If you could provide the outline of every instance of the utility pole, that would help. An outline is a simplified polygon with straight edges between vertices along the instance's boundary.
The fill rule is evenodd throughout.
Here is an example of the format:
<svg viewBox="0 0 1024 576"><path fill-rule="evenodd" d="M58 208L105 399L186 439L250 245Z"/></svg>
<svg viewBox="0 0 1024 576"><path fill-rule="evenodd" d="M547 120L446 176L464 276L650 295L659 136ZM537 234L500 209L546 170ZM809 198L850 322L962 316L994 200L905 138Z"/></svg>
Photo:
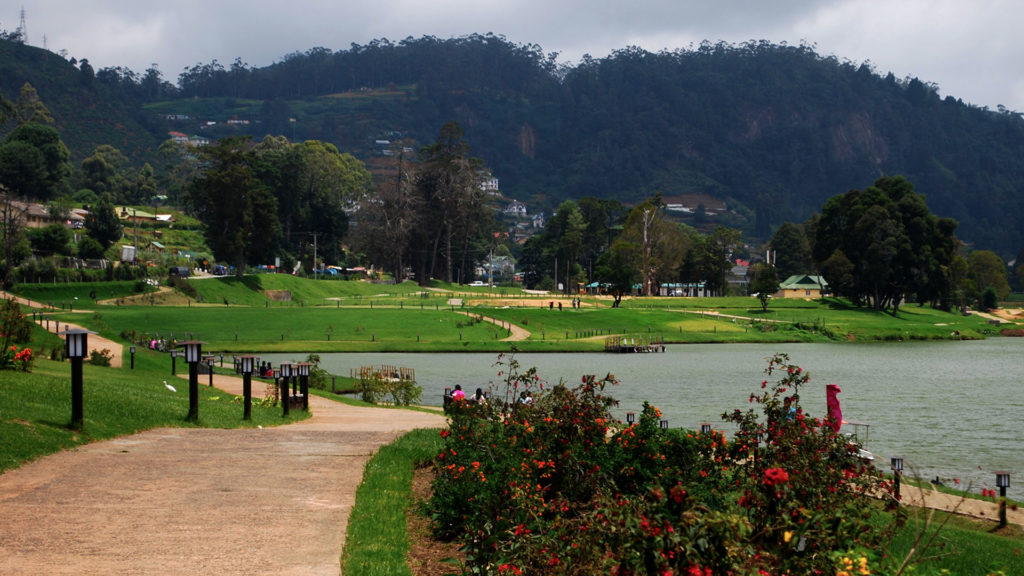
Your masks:
<svg viewBox="0 0 1024 576"><path fill-rule="evenodd" d="M314 238L314 253L312 265L314 272L316 278L317 262L317 239L318 233L314 231L312 234Z"/></svg>

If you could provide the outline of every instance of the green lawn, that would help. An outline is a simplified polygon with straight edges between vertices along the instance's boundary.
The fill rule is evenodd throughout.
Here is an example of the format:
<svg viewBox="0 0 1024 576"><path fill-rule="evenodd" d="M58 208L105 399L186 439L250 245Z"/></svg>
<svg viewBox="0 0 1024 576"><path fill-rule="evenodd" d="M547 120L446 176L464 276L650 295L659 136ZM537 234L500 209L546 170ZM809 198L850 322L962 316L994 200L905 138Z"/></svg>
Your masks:
<svg viewBox="0 0 1024 576"><path fill-rule="evenodd" d="M142 293L152 292L157 289L142 282L128 281L112 281L110 282L95 282L43 284L22 284L15 286L12 291L20 296L45 304L51 304L57 307L80 309L92 308L96 306L96 300L102 300L127 297Z"/></svg>
<svg viewBox="0 0 1024 576"><path fill-rule="evenodd" d="M333 279L307 279L284 274L254 274L238 278L234 276L188 280L191 294L173 293L144 298L131 305L98 305L88 295L125 294L134 288L134 283L86 283L51 286L25 285L16 287L17 292L43 301L80 302L92 312L71 314L54 311L50 317L81 323L112 338L174 337L199 336L211 350L268 352L275 351L507 351L506 329L471 320L458 312L469 312L521 327L531 335L515 345L523 351L599 351L608 335L663 339L666 343L757 342L896 341L929 339L978 338L998 334L983 318L939 311L915 305L903 306L897 314L852 307L840 300L775 299L764 312L753 298L632 298L611 309L611 300L585 297L583 309L549 307L557 295L533 296L511 288L470 287L435 283L429 290L409 282L393 285Z"/></svg>
<svg viewBox="0 0 1024 576"><path fill-rule="evenodd" d="M171 375L166 355L141 350L136 356L135 370L114 368L93 366L87 363L83 367L84 403L84 430L80 432L71 429L70 363L38 359L31 373L3 371L0 389L0 471L10 469L35 458L96 440L101 440L162 426L194 426L186 421L189 406L187 381ZM220 390L206 386L200 376L199 427L223 428L271 426L306 418L308 413L292 410L288 419L284 419L280 408L253 405L251 422L242 421L242 405ZM253 400L264 397L265 386L254 381ZM55 336L42 335L33 344L35 350ZM164 384L164 380L177 390L172 392Z"/></svg>

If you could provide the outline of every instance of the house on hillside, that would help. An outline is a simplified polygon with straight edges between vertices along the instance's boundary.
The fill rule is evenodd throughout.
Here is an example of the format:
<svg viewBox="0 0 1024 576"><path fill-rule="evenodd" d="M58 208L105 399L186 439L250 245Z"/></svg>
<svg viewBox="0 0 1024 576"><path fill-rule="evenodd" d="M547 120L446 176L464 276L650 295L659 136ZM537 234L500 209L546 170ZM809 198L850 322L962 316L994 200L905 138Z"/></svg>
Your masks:
<svg viewBox="0 0 1024 576"><path fill-rule="evenodd" d="M815 299L819 298L824 294L828 293L828 283L823 277L811 275L800 274L789 277L781 283L776 296L786 298L802 298Z"/></svg>
<svg viewBox="0 0 1024 576"><path fill-rule="evenodd" d="M504 214L516 217L527 217L527 209L525 204L516 200L512 200L503 210Z"/></svg>
<svg viewBox="0 0 1024 576"><path fill-rule="evenodd" d="M88 211L83 209L70 209L66 219L55 218L50 212L49 206L39 203L10 200L9 203L13 214L18 215L23 219L24 226L28 228L42 228L54 224L61 224L68 228L79 229L83 227Z"/></svg>

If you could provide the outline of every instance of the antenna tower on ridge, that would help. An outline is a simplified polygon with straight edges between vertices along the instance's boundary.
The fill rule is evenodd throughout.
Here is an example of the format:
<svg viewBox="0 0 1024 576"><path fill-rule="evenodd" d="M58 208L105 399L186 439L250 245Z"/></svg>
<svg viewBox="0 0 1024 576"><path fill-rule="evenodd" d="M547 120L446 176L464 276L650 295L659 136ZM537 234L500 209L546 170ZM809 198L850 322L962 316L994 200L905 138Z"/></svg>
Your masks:
<svg viewBox="0 0 1024 576"><path fill-rule="evenodd" d="M28 38L26 21L25 16L25 10L22 5L20 12L20 21L18 30L20 33L21 40L23 44L28 44Z"/></svg>

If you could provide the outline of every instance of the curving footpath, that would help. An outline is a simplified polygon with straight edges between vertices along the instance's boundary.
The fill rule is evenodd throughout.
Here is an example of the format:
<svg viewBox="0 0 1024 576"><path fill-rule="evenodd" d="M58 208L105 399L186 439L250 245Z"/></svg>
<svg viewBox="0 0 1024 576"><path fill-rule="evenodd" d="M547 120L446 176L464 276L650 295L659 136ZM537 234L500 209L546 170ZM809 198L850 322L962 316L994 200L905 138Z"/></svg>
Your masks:
<svg viewBox="0 0 1024 576"><path fill-rule="evenodd" d="M163 428L92 444L42 458L0 476L0 572L9 575L63 574L72 575L252 575L338 575L348 516L367 460L381 447L411 429L444 427L444 416L405 410L353 407L311 395L312 418L295 424L263 429L220 430L187 428ZM241 394L241 378L216 375L213 384L231 394ZM257 382L253 394L262 395ZM179 395L188 389L177 385Z"/></svg>
<svg viewBox="0 0 1024 576"><path fill-rule="evenodd" d="M97 334L90 334L88 340L89 352L107 350L111 358L110 366L116 368L122 366L123 349L122 345ZM37 321L38 325L52 333L56 334L62 329L83 329L83 327L74 323L53 321L46 321L42 315ZM45 314L49 307L41 303L35 302L9 293L4 291L0 291L0 298L7 300L13 300L20 304L41 310ZM78 313L89 312L86 310L79 310Z"/></svg>

